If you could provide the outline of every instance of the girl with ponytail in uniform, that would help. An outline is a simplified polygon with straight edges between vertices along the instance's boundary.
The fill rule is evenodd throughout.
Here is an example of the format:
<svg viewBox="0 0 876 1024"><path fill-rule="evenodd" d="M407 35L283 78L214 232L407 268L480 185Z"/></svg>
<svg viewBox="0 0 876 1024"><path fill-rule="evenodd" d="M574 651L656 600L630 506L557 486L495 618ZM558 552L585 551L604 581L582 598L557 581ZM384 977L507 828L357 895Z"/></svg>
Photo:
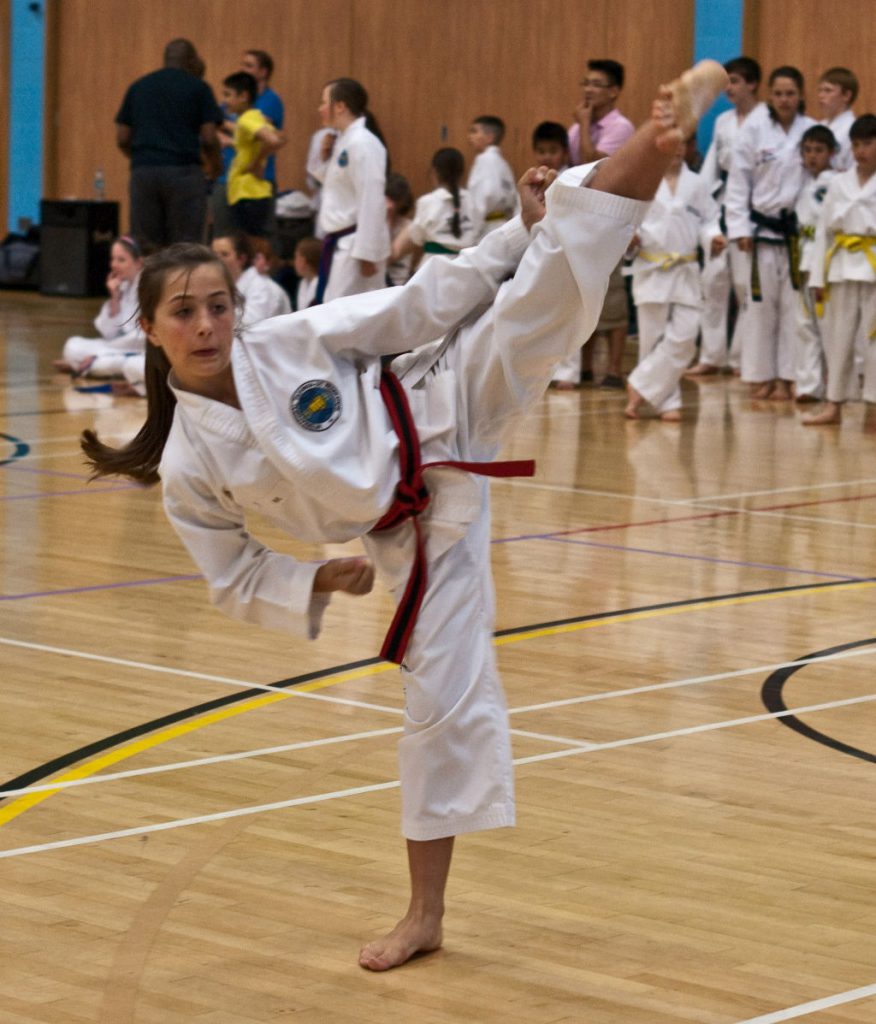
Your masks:
<svg viewBox="0 0 876 1024"><path fill-rule="evenodd" d="M430 167L430 177L436 188L417 200L414 217L410 225L397 236L393 243L392 257L397 260L419 249L422 253L421 263L432 256L441 254L453 257L465 248L475 244L481 233L469 192L461 187L465 169L464 157L458 149L448 147L440 149L434 154Z"/></svg>

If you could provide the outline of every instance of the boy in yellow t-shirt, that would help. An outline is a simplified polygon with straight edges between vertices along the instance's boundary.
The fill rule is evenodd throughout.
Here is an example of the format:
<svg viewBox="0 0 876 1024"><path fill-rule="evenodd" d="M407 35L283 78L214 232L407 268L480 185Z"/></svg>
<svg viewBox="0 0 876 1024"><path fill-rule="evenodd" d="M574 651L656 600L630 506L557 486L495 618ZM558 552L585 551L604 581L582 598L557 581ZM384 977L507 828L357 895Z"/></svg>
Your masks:
<svg viewBox="0 0 876 1024"><path fill-rule="evenodd" d="M254 105L258 88L255 78L246 72L236 72L223 80L223 102L229 112L238 115L234 126L235 156L228 172L227 195L232 222L237 229L251 236L266 237L269 233L271 205L274 201L272 184L263 177L265 165L269 156L285 144L285 138Z"/></svg>

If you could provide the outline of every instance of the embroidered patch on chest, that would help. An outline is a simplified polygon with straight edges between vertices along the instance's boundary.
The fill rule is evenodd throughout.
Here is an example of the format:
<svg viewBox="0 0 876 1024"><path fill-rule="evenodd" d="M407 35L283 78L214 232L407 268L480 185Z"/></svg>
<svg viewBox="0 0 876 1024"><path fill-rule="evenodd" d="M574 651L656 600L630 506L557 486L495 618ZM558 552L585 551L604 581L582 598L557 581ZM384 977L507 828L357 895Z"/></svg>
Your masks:
<svg viewBox="0 0 876 1024"><path fill-rule="evenodd" d="M309 431L324 431L333 425L340 416L342 406L340 393L335 385L325 380L310 380L298 387L290 398L290 410L298 425Z"/></svg>
<svg viewBox="0 0 876 1024"><path fill-rule="evenodd" d="M339 155L338 160L338 165L343 168L349 165L349 157L347 151L343 150Z"/></svg>

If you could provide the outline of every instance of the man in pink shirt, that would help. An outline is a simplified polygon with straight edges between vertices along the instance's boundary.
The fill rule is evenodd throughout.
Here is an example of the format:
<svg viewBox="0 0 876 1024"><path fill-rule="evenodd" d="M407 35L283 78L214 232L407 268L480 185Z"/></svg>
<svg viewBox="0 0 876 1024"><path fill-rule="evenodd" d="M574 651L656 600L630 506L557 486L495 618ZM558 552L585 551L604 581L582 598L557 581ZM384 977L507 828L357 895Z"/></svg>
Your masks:
<svg viewBox="0 0 876 1024"><path fill-rule="evenodd" d="M587 61L587 73L581 84L582 98L575 111L575 122L568 131L570 157L573 165L591 162L610 155L620 148L635 132L634 125L615 108L624 80L624 66L618 62L608 59ZM626 290L619 265L611 277L602 315L595 333L608 334L609 360L607 373L602 382L603 387L623 389L624 385L622 364L627 332L628 312ZM561 389L576 389L582 380L592 382L592 338L583 349L583 371L580 353L575 353L556 369L552 386Z"/></svg>
<svg viewBox="0 0 876 1024"><path fill-rule="evenodd" d="M569 128L569 142L573 165L591 162L611 154L621 147L635 132L633 124L617 110L616 105L624 80L624 66L613 60L588 60L586 77L580 83L582 90L582 98L575 111L575 123Z"/></svg>

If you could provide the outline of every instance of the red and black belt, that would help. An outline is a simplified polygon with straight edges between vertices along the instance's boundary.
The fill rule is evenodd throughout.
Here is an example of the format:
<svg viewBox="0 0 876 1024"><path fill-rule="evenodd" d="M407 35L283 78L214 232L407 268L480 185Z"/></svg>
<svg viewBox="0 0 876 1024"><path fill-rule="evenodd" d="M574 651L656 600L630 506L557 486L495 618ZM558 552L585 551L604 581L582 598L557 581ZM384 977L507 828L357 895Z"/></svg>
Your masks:
<svg viewBox="0 0 876 1024"><path fill-rule="evenodd" d="M418 434L402 384L391 371L382 370L380 390L399 441L400 481L396 488L393 504L370 532L379 532L394 528L409 519L413 520L416 547L413 565L404 592L380 651L382 659L401 664L408 646L428 584L428 574L424 540L418 517L429 504L430 494L421 475L426 468L450 467L480 475L496 477L533 476L535 469L535 460L502 461L489 463L445 460L422 464Z"/></svg>

